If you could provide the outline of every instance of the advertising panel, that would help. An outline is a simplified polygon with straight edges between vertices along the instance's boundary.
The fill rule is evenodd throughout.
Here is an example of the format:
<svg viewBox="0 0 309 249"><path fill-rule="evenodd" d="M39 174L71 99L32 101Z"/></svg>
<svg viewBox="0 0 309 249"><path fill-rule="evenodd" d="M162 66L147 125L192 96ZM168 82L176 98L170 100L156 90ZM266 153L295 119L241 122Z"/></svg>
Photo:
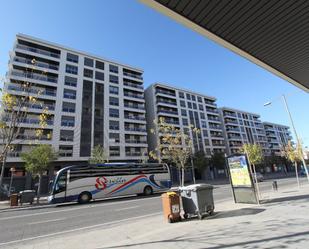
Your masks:
<svg viewBox="0 0 309 249"><path fill-rule="evenodd" d="M241 156L236 156L228 158L228 163L230 171L231 180L234 187L237 187L241 186L246 187L251 187L252 185L250 174L248 166L245 155L239 155Z"/></svg>

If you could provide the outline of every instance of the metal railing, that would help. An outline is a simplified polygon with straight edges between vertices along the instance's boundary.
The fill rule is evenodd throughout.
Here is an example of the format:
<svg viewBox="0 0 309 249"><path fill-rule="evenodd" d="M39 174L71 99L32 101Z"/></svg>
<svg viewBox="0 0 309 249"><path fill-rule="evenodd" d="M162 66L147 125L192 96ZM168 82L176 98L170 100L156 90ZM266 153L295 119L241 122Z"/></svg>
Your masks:
<svg viewBox="0 0 309 249"><path fill-rule="evenodd" d="M37 53L44 55L45 55L56 58L60 58L60 54L58 54L48 51L36 48L30 47L25 45L19 44L17 44L16 47L18 49L20 49L32 52Z"/></svg>
<svg viewBox="0 0 309 249"><path fill-rule="evenodd" d="M126 76L132 77L138 79L143 80L143 77L140 75L132 73L127 72L123 72L123 75Z"/></svg>
<svg viewBox="0 0 309 249"><path fill-rule="evenodd" d="M18 70L12 70L11 74L15 76L21 77L28 78L36 80L46 81L48 82L57 83L57 77L49 76L44 75L35 73L22 71Z"/></svg>
<svg viewBox="0 0 309 249"><path fill-rule="evenodd" d="M144 89L143 86L136 84L124 81L123 83L126 87L127 86L140 89Z"/></svg>
<svg viewBox="0 0 309 249"><path fill-rule="evenodd" d="M44 68L48 69L57 70L59 69L59 66L54 65L47 63L46 63L39 61L35 61L35 63L30 59L19 57L18 58L17 56L13 58L13 61L21 63L24 63L30 65Z"/></svg>

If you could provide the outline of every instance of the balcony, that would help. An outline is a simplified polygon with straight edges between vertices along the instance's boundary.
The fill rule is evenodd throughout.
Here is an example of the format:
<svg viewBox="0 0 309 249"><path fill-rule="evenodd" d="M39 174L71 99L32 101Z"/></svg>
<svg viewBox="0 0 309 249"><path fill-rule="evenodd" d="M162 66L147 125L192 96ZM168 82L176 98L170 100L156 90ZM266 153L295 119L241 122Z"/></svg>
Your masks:
<svg viewBox="0 0 309 249"><path fill-rule="evenodd" d="M175 92L166 91L161 89L156 89L156 95L158 93L171 96L175 97L176 96Z"/></svg>
<svg viewBox="0 0 309 249"><path fill-rule="evenodd" d="M132 83L124 81L123 83L126 87L127 86L135 88L142 89L143 90L144 89L142 85Z"/></svg>
<svg viewBox="0 0 309 249"><path fill-rule="evenodd" d="M208 120L220 122L220 119L216 117L214 117L208 116Z"/></svg>
<svg viewBox="0 0 309 249"><path fill-rule="evenodd" d="M75 113L75 108L65 107L63 107L62 110L62 112Z"/></svg>
<svg viewBox="0 0 309 249"><path fill-rule="evenodd" d="M45 109L47 110L54 111L55 109L55 105L45 104L26 104L22 107L32 109L37 109L41 110Z"/></svg>
<svg viewBox="0 0 309 249"><path fill-rule="evenodd" d="M132 139L134 140L130 139L132 140L128 139L124 141L126 142L124 143L138 144L147 144L147 141L145 140L136 140Z"/></svg>
<svg viewBox="0 0 309 249"><path fill-rule="evenodd" d="M17 43L16 48L19 49L35 53L41 54L47 56L49 56L55 58L60 58L60 54L57 54L49 51L36 48L30 47L25 45L19 44L18 45Z"/></svg>
<svg viewBox="0 0 309 249"><path fill-rule="evenodd" d="M72 157L73 155L73 150L59 150L58 153L59 157Z"/></svg>
<svg viewBox="0 0 309 249"><path fill-rule="evenodd" d="M174 115L178 115L178 112L176 111L172 111L168 110L158 109L158 113L170 114Z"/></svg>
<svg viewBox="0 0 309 249"><path fill-rule="evenodd" d="M160 99L158 99L157 102L158 103L172 105L177 106L177 103L172 101L168 101Z"/></svg>
<svg viewBox="0 0 309 249"><path fill-rule="evenodd" d="M143 77L140 75L132 73L127 72L123 72L123 75L126 76L127 76L138 79L143 80Z"/></svg>
<svg viewBox="0 0 309 249"><path fill-rule="evenodd" d="M33 135L21 134L16 137L17 140L45 140L49 141L52 140L52 137L47 135L37 136Z"/></svg>
<svg viewBox="0 0 309 249"><path fill-rule="evenodd" d="M143 156L147 156L147 153L143 152L126 152L125 155L130 157Z"/></svg>
<svg viewBox="0 0 309 249"><path fill-rule="evenodd" d="M212 113L218 114L218 110L216 109L214 109L206 108L206 111Z"/></svg>
<svg viewBox="0 0 309 249"><path fill-rule="evenodd" d="M15 151L13 152L9 152L7 153L7 157L16 158L16 157L20 157L22 153L22 151Z"/></svg>
<svg viewBox="0 0 309 249"><path fill-rule="evenodd" d="M236 139L241 140L242 139L241 136L236 136L230 135L229 134L228 139Z"/></svg>
<svg viewBox="0 0 309 249"><path fill-rule="evenodd" d="M223 112L223 116L227 116L236 117L238 116L234 113L230 112Z"/></svg>
<svg viewBox="0 0 309 249"><path fill-rule="evenodd" d="M141 116L131 116L125 115L124 117L125 119L136 120L144 121L147 119L145 117Z"/></svg>
<svg viewBox="0 0 309 249"><path fill-rule="evenodd" d="M228 123L237 124L239 123L235 120L230 119L226 119L224 120L226 124Z"/></svg>
<svg viewBox="0 0 309 249"><path fill-rule="evenodd" d="M135 94L131 94L124 92L124 96L132 98L144 99L144 96L142 95Z"/></svg>
<svg viewBox="0 0 309 249"><path fill-rule="evenodd" d="M35 63L32 63L32 60L30 59L15 56L13 59L14 62L23 63L27 64L28 65L39 67L43 67L41 68L56 70L56 72L59 68L59 66L43 62L39 61L35 61Z"/></svg>
<svg viewBox="0 0 309 249"><path fill-rule="evenodd" d="M240 132L240 129L238 128L226 128L226 131L229 132Z"/></svg>
<svg viewBox="0 0 309 249"><path fill-rule="evenodd" d="M116 152L110 151L109 155L112 157L119 157L120 156L120 152Z"/></svg>
<svg viewBox="0 0 309 249"><path fill-rule="evenodd" d="M125 131L141 132L146 132L146 129L144 128L128 127L125 127Z"/></svg>
<svg viewBox="0 0 309 249"><path fill-rule="evenodd" d="M8 85L8 87L7 89L9 90L23 92L26 94L31 93L41 95L41 94L44 95L51 96L55 97L56 95L56 91L44 90L33 89L29 88L30 89L21 87L14 85Z"/></svg>
<svg viewBox="0 0 309 249"><path fill-rule="evenodd" d="M205 99L205 103L206 105L210 105L216 107L217 107L216 103L212 101L208 100Z"/></svg>
<svg viewBox="0 0 309 249"><path fill-rule="evenodd" d="M20 119L19 123L26 124L40 125L42 124L40 120L41 119L33 118L25 118L21 120ZM53 120L47 120L46 123L48 125L53 125ZM8 122L10 122L10 119L8 118L3 118L3 121Z"/></svg>
<svg viewBox="0 0 309 249"><path fill-rule="evenodd" d="M70 121L64 120L62 121L61 122L61 126L72 127L76 126L75 125L75 122L74 121Z"/></svg>
<svg viewBox="0 0 309 249"><path fill-rule="evenodd" d="M145 109L144 105L136 105L125 103L124 106L125 107L134 109L145 110Z"/></svg>
<svg viewBox="0 0 309 249"><path fill-rule="evenodd" d="M57 83L58 80L57 77L52 76L48 76L40 74L30 72L26 72L19 70L12 70L11 75L19 77L23 77L24 78L37 80L44 81L52 83Z"/></svg>
<svg viewBox="0 0 309 249"><path fill-rule="evenodd" d="M217 125L209 125L210 130L211 129L215 129L220 130L223 128L221 126Z"/></svg>
<svg viewBox="0 0 309 249"><path fill-rule="evenodd" d="M60 136L60 141L71 142L75 139L71 136Z"/></svg>

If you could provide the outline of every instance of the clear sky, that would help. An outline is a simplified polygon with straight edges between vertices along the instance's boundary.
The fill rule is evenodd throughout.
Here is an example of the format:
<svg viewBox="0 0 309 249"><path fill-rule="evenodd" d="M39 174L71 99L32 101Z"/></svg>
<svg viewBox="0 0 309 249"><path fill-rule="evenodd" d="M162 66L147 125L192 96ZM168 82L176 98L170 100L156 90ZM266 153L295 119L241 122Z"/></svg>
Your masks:
<svg viewBox="0 0 309 249"><path fill-rule="evenodd" d="M1 1L0 30L0 75L4 75L7 70L7 64L16 34L23 33L107 58L144 69L145 86L155 82L162 82L189 89L197 92L216 97L219 106L226 106L261 114L262 121L267 121L289 125L289 121L282 102L278 97L282 94L288 94L288 102L298 131L305 145L309 147L309 95L303 91L252 63L202 36L179 24L173 20L134 0L51 0L47 1L37 0L11 0ZM264 102L275 99L272 106L264 107Z"/></svg>

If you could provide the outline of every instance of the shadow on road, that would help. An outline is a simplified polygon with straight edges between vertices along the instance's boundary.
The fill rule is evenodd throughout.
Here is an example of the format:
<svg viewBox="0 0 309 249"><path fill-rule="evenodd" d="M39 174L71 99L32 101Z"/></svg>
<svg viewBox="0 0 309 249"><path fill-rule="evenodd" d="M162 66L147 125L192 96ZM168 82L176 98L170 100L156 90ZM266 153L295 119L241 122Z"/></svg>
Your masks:
<svg viewBox="0 0 309 249"><path fill-rule="evenodd" d="M276 198L273 199L263 200L260 201L261 204L269 204L283 202L294 201L306 199L309 199L309 195L307 193L306 195L302 195L292 196Z"/></svg>
<svg viewBox="0 0 309 249"><path fill-rule="evenodd" d="M257 208L244 208L242 209L236 210L224 211L216 213L213 215L206 218L209 219L218 219L234 217L250 215L255 215L260 213L266 210L267 209Z"/></svg>

